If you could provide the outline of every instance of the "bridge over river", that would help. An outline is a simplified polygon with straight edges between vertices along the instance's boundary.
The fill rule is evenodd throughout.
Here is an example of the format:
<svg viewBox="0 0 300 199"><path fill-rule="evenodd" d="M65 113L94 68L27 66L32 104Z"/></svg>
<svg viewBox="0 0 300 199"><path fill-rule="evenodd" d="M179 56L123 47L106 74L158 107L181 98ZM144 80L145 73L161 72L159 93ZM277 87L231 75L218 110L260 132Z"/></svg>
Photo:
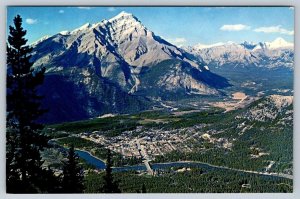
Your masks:
<svg viewBox="0 0 300 199"><path fill-rule="evenodd" d="M136 142L138 149L140 153L140 154L144 160L143 163L145 164L147 171L149 175L154 175L153 169L151 167L149 163L150 161L149 157L146 152L144 148L144 146L143 148L140 144L140 140L138 139L136 139Z"/></svg>

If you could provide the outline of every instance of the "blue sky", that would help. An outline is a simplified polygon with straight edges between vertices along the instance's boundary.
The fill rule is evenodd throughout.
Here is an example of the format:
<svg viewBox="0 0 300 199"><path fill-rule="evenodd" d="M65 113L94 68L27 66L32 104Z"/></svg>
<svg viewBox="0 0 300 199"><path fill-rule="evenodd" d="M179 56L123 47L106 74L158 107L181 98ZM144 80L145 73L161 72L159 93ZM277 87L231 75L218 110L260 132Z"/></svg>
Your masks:
<svg viewBox="0 0 300 199"><path fill-rule="evenodd" d="M64 30L73 30L88 22L95 23L104 19L108 19L116 15L122 11L125 11L133 14L149 29L158 35L177 45L194 45L198 43L208 44L231 41L239 43L245 41L251 41L255 42L264 41L272 41L278 37L281 37L290 42L293 42L294 36L294 9L287 7L145 7L47 7L8 7L7 12L7 26L11 25L14 17L19 13L23 19L23 25L28 33L26 36L30 44L45 35L53 35Z"/></svg>

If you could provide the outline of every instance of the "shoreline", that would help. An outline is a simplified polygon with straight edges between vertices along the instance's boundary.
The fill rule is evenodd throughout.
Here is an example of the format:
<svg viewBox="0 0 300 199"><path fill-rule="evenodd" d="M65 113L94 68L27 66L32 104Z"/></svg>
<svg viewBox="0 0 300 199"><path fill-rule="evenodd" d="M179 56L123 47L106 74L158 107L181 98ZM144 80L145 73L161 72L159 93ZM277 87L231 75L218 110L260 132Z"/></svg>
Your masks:
<svg viewBox="0 0 300 199"><path fill-rule="evenodd" d="M75 148L74 147L75 151L79 151L87 153L94 158L101 161L106 165L106 160L102 160L102 159L94 155L90 152L83 149Z"/></svg>
<svg viewBox="0 0 300 199"><path fill-rule="evenodd" d="M169 164L184 163L188 163L203 164L212 167L221 169L225 169L229 170L242 172L255 174L269 176L281 177L283 178L292 179L293 181L293 175L281 173L265 173L257 171L246 170L233 168L228 167L224 166L212 165L213 164L197 161L177 161L175 162L154 163L150 163L153 165L154 164Z"/></svg>
<svg viewBox="0 0 300 199"><path fill-rule="evenodd" d="M224 169L241 172L256 174L260 175L269 176L280 177L289 179L293 180L293 175L281 173L265 173L257 171L246 170L233 168L228 167L224 166L213 165L209 163L197 161L192 161L184 160L186 161L160 162L154 163L150 162L150 166L155 164L158 165L176 164L177 163L181 164L188 163L201 164L209 166L215 168ZM99 158L95 156L90 152L83 149L75 148L74 147L75 151L79 151L84 152L88 154L92 157L104 163L106 167L106 161ZM118 167L111 167L114 168L122 168L129 167L142 166L142 164L140 165L130 165ZM58 145L66 150L68 150L68 149L60 145Z"/></svg>
<svg viewBox="0 0 300 199"><path fill-rule="evenodd" d="M100 161L102 161L106 166L106 161L101 159L97 157L92 154L91 153L91 152L81 149L75 148L73 148L77 151L79 151L87 153L94 158ZM143 164L139 164L141 165L125 165L120 167L116 167L112 166L111 168L121 168L132 167L139 166L143 166Z"/></svg>
<svg viewBox="0 0 300 199"><path fill-rule="evenodd" d="M228 167L224 166L212 165L213 164L197 161L174 161L172 162L153 163L150 162L150 166L153 165L162 165L175 164L179 163L180 164L188 163L195 164L201 164L209 166L215 168L230 170L240 172L250 173L260 175L269 176L280 177L284 178L291 179L293 180L293 176L289 174L271 173L266 173L255 171L245 170L233 168ZM94 156L89 152L84 150L79 149L75 149L81 151L88 153L91 156L101 161L105 164L105 161L101 160L101 159ZM114 168L128 168L138 166L144 166L142 165L126 165L128 166L116 167L111 167Z"/></svg>

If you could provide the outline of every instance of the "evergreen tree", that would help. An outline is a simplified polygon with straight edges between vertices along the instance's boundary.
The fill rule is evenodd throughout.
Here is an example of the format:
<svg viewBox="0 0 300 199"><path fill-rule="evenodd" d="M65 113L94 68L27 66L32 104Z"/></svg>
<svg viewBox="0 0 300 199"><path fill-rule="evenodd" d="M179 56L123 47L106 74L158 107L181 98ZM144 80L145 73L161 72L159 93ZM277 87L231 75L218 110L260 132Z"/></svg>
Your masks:
<svg viewBox="0 0 300 199"><path fill-rule="evenodd" d="M12 193L16 193L21 191L18 190L21 185L20 176L15 159L16 144L15 140L16 140L15 132L14 129L13 129L8 126L7 128L7 132L6 137L7 137L6 142L6 178L7 192Z"/></svg>
<svg viewBox="0 0 300 199"><path fill-rule="evenodd" d="M82 193L84 189L83 182L83 178L84 178L83 174L83 170L79 165L79 158L77 154L75 153L74 146L72 145L69 150L68 154L68 158L67 162L64 162L63 173L62 188L62 192L65 193Z"/></svg>
<svg viewBox="0 0 300 199"><path fill-rule="evenodd" d="M114 181L112 173L112 167L111 152L108 148L107 151L107 157L106 168L106 172L104 178L104 184L102 188L101 192L106 193L121 193L120 189L119 188L118 183L115 181Z"/></svg>
<svg viewBox="0 0 300 199"><path fill-rule="evenodd" d="M47 168L49 169L43 169L43 174L42 172L43 180L43 184L41 184L41 185L42 190L46 190L43 192L52 193L60 193L62 188L61 187L60 176L55 176L55 175L51 168Z"/></svg>
<svg viewBox="0 0 300 199"><path fill-rule="evenodd" d="M141 193L147 193L145 184L143 183L141 191Z"/></svg>
<svg viewBox="0 0 300 199"><path fill-rule="evenodd" d="M7 136L7 155L6 159L7 171L7 192L21 192L26 193L47 191L40 188L43 172L40 151L47 145L47 141L45 137L41 136L39 132L42 126L35 121L46 111L41 108L41 101L42 97L37 94L37 87L43 83L45 68L34 70L32 66L31 57L32 48L26 45L27 41L25 38L26 32L22 27L22 19L18 14L14 19L14 27L10 26L7 47Z"/></svg>

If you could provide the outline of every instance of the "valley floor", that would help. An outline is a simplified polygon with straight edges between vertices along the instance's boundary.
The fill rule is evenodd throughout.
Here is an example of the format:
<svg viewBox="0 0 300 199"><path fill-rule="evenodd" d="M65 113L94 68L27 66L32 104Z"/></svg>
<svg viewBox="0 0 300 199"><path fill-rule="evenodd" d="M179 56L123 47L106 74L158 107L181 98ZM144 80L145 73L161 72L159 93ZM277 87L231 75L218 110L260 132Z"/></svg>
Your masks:
<svg viewBox="0 0 300 199"><path fill-rule="evenodd" d="M78 149L83 150L100 159L105 159L105 148L109 148L114 154L114 167L123 167L127 165L143 165L147 172L134 169L135 171L116 174L128 178L159 179L164 183L164 179L170 175L175 178L177 183L178 178L185 178L192 175L194 168L185 166L174 171L172 167L158 171L151 167L157 163L186 162L191 162L209 166L212 170L206 171L194 181L202 179L210 182L206 175L225 173L231 173L235 176L247 176L247 182L255 176L254 184L265 180L270 186L263 189L256 187L250 183L239 183L234 190L228 189L223 192L280 192L292 190L292 129L292 102L288 96L275 95L259 98L248 96L242 93L235 93L233 97L236 105L232 106L234 110L226 110L218 108L199 109L185 108L175 108L170 105L165 109L154 110L128 115L111 115L90 120L48 126L45 131L52 138L52 142L64 147L68 147L72 144ZM218 188L212 190L208 187L201 189L194 187L189 192L218 192ZM219 182L222 187L227 180L239 181L235 179L228 179L223 176ZM88 168L94 168L89 162L85 162ZM148 188L153 192L161 190ZM282 188L281 183L290 188ZM179 191L188 192L189 188ZM209 176L213 179L221 176ZM136 192L130 189L126 192ZM171 190L165 190L165 192L173 192ZM265 115L260 115L263 110ZM276 184L277 188L271 187Z"/></svg>

